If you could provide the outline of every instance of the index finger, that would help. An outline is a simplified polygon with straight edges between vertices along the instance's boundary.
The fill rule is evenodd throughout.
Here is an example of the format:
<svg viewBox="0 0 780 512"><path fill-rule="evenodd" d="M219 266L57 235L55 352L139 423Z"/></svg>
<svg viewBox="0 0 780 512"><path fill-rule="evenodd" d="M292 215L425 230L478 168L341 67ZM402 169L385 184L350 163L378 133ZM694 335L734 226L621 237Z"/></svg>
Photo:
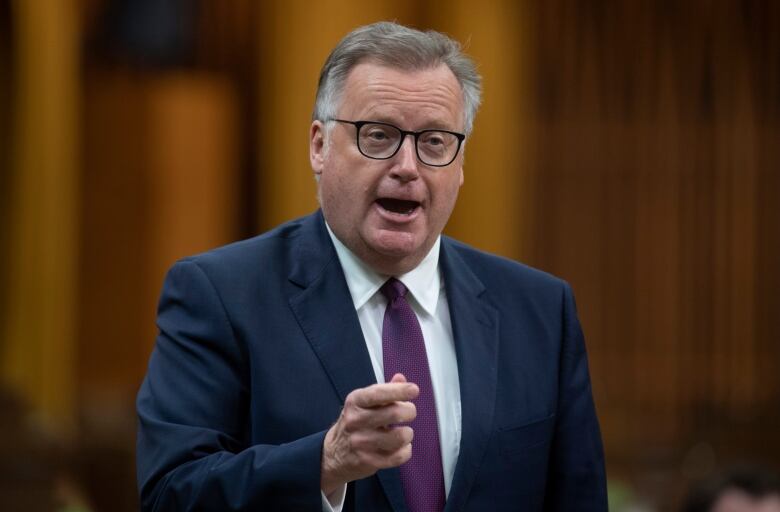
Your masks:
<svg viewBox="0 0 780 512"><path fill-rule="evenodd" d="M416 398L419 394L419 389L416 384L405 382L390 382L392 383L375 384L368 387L353 391L353 398L356 405L363 408L371 408L386 405L398 401L408 401Z"/></svg>

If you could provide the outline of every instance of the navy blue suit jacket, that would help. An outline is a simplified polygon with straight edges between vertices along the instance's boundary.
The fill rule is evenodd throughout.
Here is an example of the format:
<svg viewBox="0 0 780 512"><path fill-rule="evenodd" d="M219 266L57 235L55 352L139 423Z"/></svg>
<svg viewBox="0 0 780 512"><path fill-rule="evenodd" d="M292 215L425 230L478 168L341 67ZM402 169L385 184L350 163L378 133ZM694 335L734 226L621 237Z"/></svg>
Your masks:
<svg viewBox="0 0 780 512"><path fill-rule="evenodd" d="M321 449L326 431L336 421L348 392L376 382L359 323L337 255L327 233L321 211L260 236L177 262L166 277L158 312L159 334L137 402L139 420L137 466L143 511L321 510L320 479ZM443 236L440 259L452 321L462 400L462 440L446 511L607 511L605 477L601 440L591 392L585 347L570 288L564 281L514 262L478 251ZM345 511L405 511L397 468L348 484Z"/></svg>

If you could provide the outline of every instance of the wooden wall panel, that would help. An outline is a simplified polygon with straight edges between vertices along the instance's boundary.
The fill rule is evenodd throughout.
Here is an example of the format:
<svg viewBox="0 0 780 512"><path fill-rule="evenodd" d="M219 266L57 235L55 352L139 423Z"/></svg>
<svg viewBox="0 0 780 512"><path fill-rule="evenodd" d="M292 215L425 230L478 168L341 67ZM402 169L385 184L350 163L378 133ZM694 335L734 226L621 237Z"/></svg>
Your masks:
<svg viewBox="0 0 780 512"><path fill-rule="evenodd" d="M530 180L532 176L527 170L532 157L533 135L526 121L530 98L528 77L521 71L530 65L528 42L532 40L531 25L525 15L523 2L505 0L477 3L470 0L448 2L445 9L439 4L428 4L424 17L424 26L444 32L464 44L466 53L474 59L483 78L483 104L475 120L474 131L465 146L464 181L456 207L446 229L446 233L488 251L514 258L522 258L528 237L525 227L530 225L533 210Z"/></svg>
<svg viewBox="0 0 780 512"><path fill-rule="evenodd" d="M84 422L132 432L133 402L156 336L156 306L165 272L177 259L227 243L235 238L238 188L237 153L236 147L238 110L234 89L220 76L192 73L171 73L154 76L123 71L91 74L88 105L85 110L86 154L82 213L84 221L83 254L81 264L81 296L78 380Z"/></svg>
<svg viewBox="0 0 780 512"><path fill-rule="evenodd" d="M30 403L41 426L59 433L71 433L74 425L76 397L74 385L78 283L77 267L78 263L79 145L79 83L78 20L71 2L46 1L42 2L17 2L13 4L14 46L12 149L6 222L3 226L8 244L7 265L3 267L6 300L0 302L7 308L0 334L3 338L0 366L3 382Z"/></svg>
<svg viewBox="0 0 780 512"><path fill-rule="evenodd" d="M594 382L611 469L624 476L637 468L660 470L670 489L679 484L679 464L692 447L702 443L712 449L716 465L741 457L780 465L780 442L775 434L780 422L780 385L775 368L780 360L777 248L780 227L778 131L780 127L778 5L768 2L745 4L729 1L680 3L608 1L588 4L558 0L536 3L529 11L536 22L534 112L539 141L534 168L536 192L531 263L571 280L578 297L589 346ZM652 497L663 510L665 496Z"/></svg>

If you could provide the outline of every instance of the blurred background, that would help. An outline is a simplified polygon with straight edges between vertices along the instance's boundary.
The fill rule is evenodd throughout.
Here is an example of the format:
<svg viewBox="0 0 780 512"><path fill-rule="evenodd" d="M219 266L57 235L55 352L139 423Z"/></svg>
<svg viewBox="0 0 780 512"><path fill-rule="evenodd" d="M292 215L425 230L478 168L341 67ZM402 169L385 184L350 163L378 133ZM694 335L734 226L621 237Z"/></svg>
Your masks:
<svg viewBox="0 0 780 512"><path fill-rule="evenodd" d="M589 350L594 391L604 436L613 511L675 511L690 484L734 463L749 462L780 468L780 3L769 0L598 0L305 1L203 0L0 0L0 469L0 497L6 510L137 511L134 469L134 398L154 342L156 302L165 270L180 257L255 234L316 208L315 188L308 162L308 129L319 68L336 41L358 25L386 19L445 32L466 43L484 78L484 102L466 151L465 186L446 232L478 247L511 257L563 277L573 284Z"/></svg>

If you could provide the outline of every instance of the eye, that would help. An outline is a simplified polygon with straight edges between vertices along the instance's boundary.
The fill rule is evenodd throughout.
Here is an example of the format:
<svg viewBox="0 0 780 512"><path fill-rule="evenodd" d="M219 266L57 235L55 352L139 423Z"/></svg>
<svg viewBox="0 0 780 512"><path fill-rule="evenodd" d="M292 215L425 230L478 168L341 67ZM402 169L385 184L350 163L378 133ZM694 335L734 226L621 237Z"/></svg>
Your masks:
<svg viewBox="0 0 780 512"><path fill-rule="evenodd" d="M360 135L365 141L373 143L383 143L388 141L397 139L399 135L396 128L380 124L368 124L363 126Z"/></svg>
<svg viewBox="0 0 780 512"><path fill-rule="evenodd" d="M382 141L387 139L388 135L384 129L378 128L373 128L368 130L367 129L366 137L374 141Z"/></svg>
<svg viewBox="0 0 780 512"><path fill-rule="evenodd" d="M436 148L447 144L448 142L445 138L445 134L441 132L433 131L429 132L425 132L420 138L420 142L427 146L432 148Z"/></svg>

